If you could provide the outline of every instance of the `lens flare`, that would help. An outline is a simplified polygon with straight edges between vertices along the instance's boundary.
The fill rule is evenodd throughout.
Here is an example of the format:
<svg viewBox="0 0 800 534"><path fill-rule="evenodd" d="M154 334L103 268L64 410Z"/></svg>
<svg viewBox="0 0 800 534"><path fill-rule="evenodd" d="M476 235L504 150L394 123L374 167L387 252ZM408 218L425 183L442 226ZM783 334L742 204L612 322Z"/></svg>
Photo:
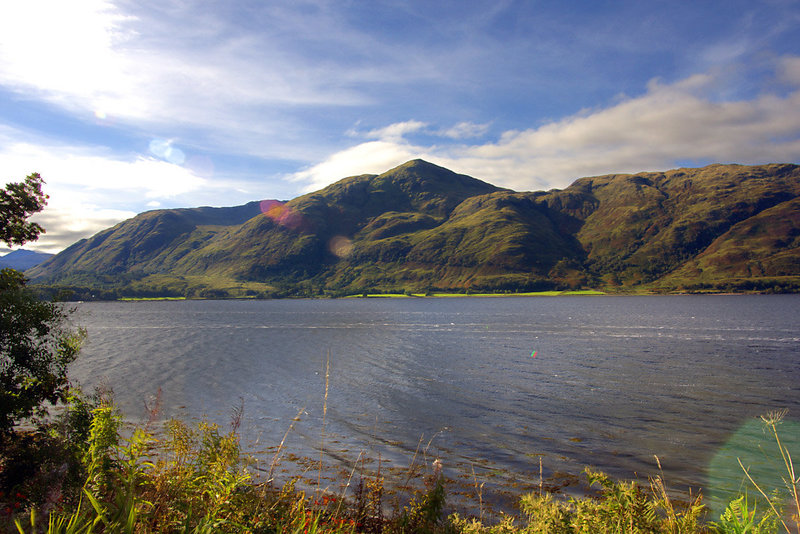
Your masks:
<svg viewBox="0 0 800 534"><path fill-rule="evenodd" d="M744 466L756 482L771 491L784 488L784 478L787 474L775 439L762 420L757 418L747 419L729 438L727 442L719 448L709 463L707 470L708 481L704 493L704 500L715 515L721 514L729 503L738 496L749 483L746 479L743 469ZM782 446L791 452L800 450L800 422L792 420L784 420L777 427ZM750 495L757 494L751 484L748 490ZM759 508L767 504L761 501Z"/></svg>
<svg viewBox="0 0 800 534"><path fill-rule="evenodd" d="M182 165L186 159L184 152L176 147L172 147L172 141L161 139L153 139L149 144L149 149L152 154L158 157L176 165Z"/></svg>
<svg viewBox="0 0 800 534"><path fill-rule="evenodd" d="M285 202L274 200L263 200L260 205L262 213L276 223L288 228L296 230L303 226L304 220L301 214L288 207Z"/></svg>
<svg viewBox="0 0 800 534"><path fill-rule="evenodd" d="M330 252L340 258L344 258L352 254L353 246L352 240L344 236L338 235L329 240L328 245Z"/></svg>

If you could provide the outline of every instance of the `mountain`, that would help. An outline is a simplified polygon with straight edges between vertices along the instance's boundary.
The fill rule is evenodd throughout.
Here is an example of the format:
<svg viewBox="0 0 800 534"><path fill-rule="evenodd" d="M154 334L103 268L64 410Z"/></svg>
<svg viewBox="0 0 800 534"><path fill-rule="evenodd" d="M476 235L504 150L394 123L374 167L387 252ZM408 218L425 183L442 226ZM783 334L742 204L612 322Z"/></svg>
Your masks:
<svg viewBox="0 0 800 534"><path fill-rule="evenodd" d="M321 190L287 201L261 201L234 208L204 208L150 211L77 243L27 274L37 283L90 289L92 293L137 295L238 296L341 294L375 290L416 291L430 289L508 291L588 287L617 291L769 290L800 291L800 166L787 164L753 166L713 165L702 168L581 178L565 189L542 192L513 192L417 159L384 173L348 177Z"/></svg>
<svg viewBox="0 0 800 534"><path fill-rule="evenodd" d="M611 282L620 281L625 285L648 283L665 288L746 284L751 281L758 286L770 278L795 277L800 273L800 239L800 212L795 201L800 194L800 168L796 165L766 165L760 166L712 165L701 169L682 169L661 173L646 173L580 179L567 190L579 188L588 192L597 200L598 206L587 218L576 235L587 252L587 269ZM737 245L732 237L757 228L765 230L775 237L773 241L756 243L754 232ZM733 246L739 246L741 254L737 257L729 253ZM723 269L709 269L714 262L728 265ZM784 258L782 266L773 257L776 253Z"/></svg>
<svg viewBox="0 0 800 534"><path fill-rule="evenodd" d="M146 212L99 233L91 238L79 241L57 255L41 269L47 272L83 272L101 275L117 275L133 273L168 271L173 268L178 260L216 235L239 225L261 213L259 202L252 202L243 206L224 208L165 209ZM32 276L37 276L38 270Z"/></svg>
<svg viewBox="0 0 800 534"><path fill-rule="evenodd" d="M40 264L54 256L53 254L44 253L35 251L31 251L23 249L18 249L0 257L0 269L5 268L10 268L22 271Z"/></svg>

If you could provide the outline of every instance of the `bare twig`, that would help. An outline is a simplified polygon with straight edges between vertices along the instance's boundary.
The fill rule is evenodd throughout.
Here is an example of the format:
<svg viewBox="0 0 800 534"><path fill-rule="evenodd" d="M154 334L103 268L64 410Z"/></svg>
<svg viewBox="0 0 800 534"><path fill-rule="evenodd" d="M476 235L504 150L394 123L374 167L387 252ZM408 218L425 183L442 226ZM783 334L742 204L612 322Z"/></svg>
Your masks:
<svg viewBox="0 0 800 534"><path fill-rule="evenodd" d="M346 492L350 485L352 478L364 451L362 449L359 454L354 464L347 481L342 491L341 497L340 497L334 517L337 517L340 511L343 502L346 496Z"/></svg>

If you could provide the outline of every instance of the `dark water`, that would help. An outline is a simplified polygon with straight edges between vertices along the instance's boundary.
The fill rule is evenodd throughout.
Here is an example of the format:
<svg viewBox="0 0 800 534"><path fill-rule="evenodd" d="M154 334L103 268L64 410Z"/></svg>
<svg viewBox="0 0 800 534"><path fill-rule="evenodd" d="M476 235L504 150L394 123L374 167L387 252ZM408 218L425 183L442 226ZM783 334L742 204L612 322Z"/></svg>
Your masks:
<svg viewBox="0 0 800 534"><path fill-rule="evenodd" d="M321 440L329 462L350 466L359 453L407 467L419 444L428 445L427 458L440 457L448 474L457 479L524 488L538 483L540 456L546 476L578 472L587 464L621 477L656 474L655 454L659 457L668 486L685 489L741 480L740 471L720 477L709 466L741 428L769 410L790 408L786 429L800 418L800 296L579 297L145 302L80 304L78 322L88 327L89 339L71 375L87 387L103 382L114 388L117 400L130 419L142 418L144 402L162 389L163 416L207 417L225 424L233 408L244 401L243 438L250 449L263 450L280 442L298 412L303 412L287 438L287 451L318 458ZM330 354L329 390L323 438L326 355Z"/></svg>

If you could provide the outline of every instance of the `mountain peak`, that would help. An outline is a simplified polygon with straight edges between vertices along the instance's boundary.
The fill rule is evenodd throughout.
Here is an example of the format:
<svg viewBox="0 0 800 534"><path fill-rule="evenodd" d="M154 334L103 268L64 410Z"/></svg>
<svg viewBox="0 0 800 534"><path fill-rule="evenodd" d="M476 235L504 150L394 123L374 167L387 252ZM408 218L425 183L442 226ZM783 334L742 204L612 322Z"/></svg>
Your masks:
<svg viewBox="0 0 800 534"><path fill-rule="evenodd" d="M399 188L438 194L455 195L462 199L472 196L489 193L501 190L501 188L466 175L461 174L421 159L414 159L381 174L373 178L373 183L379 186L390 183Z"/></svg>
<svg viewBox="0 0 800 534"><path fill-rule="evenodd" d="M398 169L431 170L444 170L450 172L450 170L427 161L419 158L408 161L386 172L388 173Z"/></svg>
<svg viewBox="0 0 800 534"><path fill-rule="evenodd" d="M406 162L379 175L379 176L390 175L401 173L428 174L438 175L442 174L451 175L457 175L454 171L419 158L417 158Z"/></svg>

